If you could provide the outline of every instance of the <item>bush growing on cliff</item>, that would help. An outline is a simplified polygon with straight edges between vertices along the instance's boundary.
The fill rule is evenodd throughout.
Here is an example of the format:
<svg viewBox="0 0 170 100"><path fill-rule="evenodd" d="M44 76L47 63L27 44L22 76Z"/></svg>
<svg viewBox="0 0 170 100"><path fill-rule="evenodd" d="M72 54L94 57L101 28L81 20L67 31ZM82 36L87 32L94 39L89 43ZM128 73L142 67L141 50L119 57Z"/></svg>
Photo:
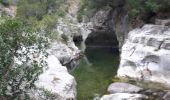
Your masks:
<svg viewBox="0 0 170 100"><path fill-rule="evenodd" d="M170 8L170 1L168 0L126 0L126 4L125 7L129 12L131 16L134 16L146 13L156 13L162 10L165 10Z"/></svg>
<svg viewBox="0 0 170 100"><path fill-rule="evenodd" d="M78 13L78 18L80 22L81 20L82 15L86 15L87 16L92 17L95 12L100 9L107 6L112 5L114 5L112 4L116 1L114 0L81 0L81 2L80 9Z"/></svg>
<svg viewBox="0 0 170 100"><path fill-rule="evenodd" d="M33 28L37 30L41 30L42 29L50 31L52 27L53 28L54 28L57 21L57 18L60 17L64 16L65 14L65 10L60 8L62 4L63 5L66 1L67 0L19 0L18 2L17 17L18 17L22 20L23 20L26 25L28 25Z"/></svg>
<svg viewBox="0 0 170 100"><path fill-rule="evenodd" d="M82 15L85 15L91 18L95 13L97 11L100 9L104 9L102 8L109 6L113 8L114 8L114 7L117 3L124 2L124 5L121 6L124 7L125 11L126 9L127 11L131 17L138 16L147 15L153 13L157 13L162 11L167 10L169 11L170 7L170 0L81 0L81 5L78 15L79 22L80 21L82 20Z"/></svg>
<svg viewBox="0 0 170 100"><path fill-rule="evenodd" d="M0 0L0 3L4 5L4 6L15 5L17 1L18 0Z"/></svg>
<svg viewBox="0 0 170 100"><path fill-rule="evenodd" d="M27 93L30 88L31 90L34 86L34 83L37 79L40 73L41 74L42 73L42 69L45 64L46 64L44 60L42 59L46 56L40 56L45 53L46 43L47 42L45 38L33 32L29 29L25 28L21 21L15 20L6 20L5 22L0 24L0 49L1 47L0 54L0 100L21 100L21 98L24 100L28 99ZM35 59L39 58L38 61Z"/></svg>

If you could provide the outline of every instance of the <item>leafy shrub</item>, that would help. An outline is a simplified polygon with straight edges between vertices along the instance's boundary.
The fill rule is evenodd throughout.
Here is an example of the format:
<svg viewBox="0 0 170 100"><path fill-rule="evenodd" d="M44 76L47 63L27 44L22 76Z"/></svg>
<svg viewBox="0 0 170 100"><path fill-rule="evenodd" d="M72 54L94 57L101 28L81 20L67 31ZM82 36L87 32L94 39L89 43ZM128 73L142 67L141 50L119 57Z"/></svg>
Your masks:
<svg viewBox="0 0 170 100"><path fill-rule="evenodd" d="M17 1L18 0L0 0L0 3L4 5L4 6L15 5Z"/></svg>
<svg viewBox="0 0 170 100"><path fill-rule="evenodd" d="M42 93L39 94L41 94L40 98L42 99L40 100L59 100L63 98L58 95L51 92L53 91L46 90L48 89L41 88L37 89Z"/></svg>
<svg viewBox="0 0 170 100"><path fill-rule="evenodd" d="M85 15L89 17L92 17L95 12L100 9L107 6L112 5L113 5L113 4L115 0L81 0L81 4L80 9L78 13L78 17L79 21L83 20L81 19L82 15Z"/></svg>
<svg viewBox="0 0 170 100"><path fill-rule="evenodd" d="M125 2L124 9L127 10L127 11L131 17L137 16L141 16L146 14L149 13L157 13L163 10L165 10L170 9L170 0L125 0ZM99 9L103 9L104 7L109 6L113 7L116 3L120 1L121 3L121 0L81 0L81 5L78 15L79 22L80 21L82 20L82 15L85 15L91 18L95 12L99 10Z"/></svg>
<svg viewBox="0 0 170 100"><path fill-rule="evenodd" d="M58 16L59 17L63 17L65 14L64 10L60 8L62 4L63 5L66 1L67 0L19 0L18 5L17 13L17 17L18 17L27 25L28 25L34 29L38 30L43 29L50 31L53 27L54 28L57 21Z"/></svg>
<svg viewBox="0 0 170 100"><path fill-rule="evenodd" d="M3 23L1 23L0 28L0 49L1 47L0 54L0 99L3 100L19 100L24 97L24 100L28 99L27 92L30 89L34 87L34 83L37 79L40 73L41 74L42 73L42 69L45 64L46 64L44 60L42 59L46 56L40 56L45 53L45 48L47 47L46 42L47 42L45 38L34 32L33 32L29 29L24 27L24 26L21 21L15 20L7 20ZM39 58L39 60L38 61L33 58Z"/></svg>
<svg viewBox="0 0 170 100"><path fill-rule="evenodd" d="M126 0L126 4L125 9L128 9L126 10L130 12L129 13L131 16L135 16L140 15L146 13L156 13L160 11L165 9L169 9L170 5L170 1L168 0Z"/></svg>
<svg viewBox="0 0 170 100"><path fill-rule="evenodd" d="M61 34L62 41L66 44L68 43L66 42L70 39L69 38L66 34Z"/></svg>

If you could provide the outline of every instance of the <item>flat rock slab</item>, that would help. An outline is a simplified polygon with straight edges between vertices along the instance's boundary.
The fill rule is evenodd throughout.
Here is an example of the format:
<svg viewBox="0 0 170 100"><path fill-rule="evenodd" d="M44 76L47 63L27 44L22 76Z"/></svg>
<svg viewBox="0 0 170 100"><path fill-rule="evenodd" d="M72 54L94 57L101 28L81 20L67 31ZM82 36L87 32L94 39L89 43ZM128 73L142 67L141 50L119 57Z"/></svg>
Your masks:
<svg viewBox="0 0 170 100"><path fill-rule="evenodd" d="M140 94L136 94L124 93L114 93L116 94L105 95L99 100L143 100L148 99L148 97L144 95Z"/></svg>
<svg viewBox="0 0 170 100"><path fill-rule="evenodd" d="M110 85L109 86L107 91L111 94L116 93L137 93L142 90L143 90L143 89L137 86L127 83L115 82L117 83L113 83Z"/></svg>

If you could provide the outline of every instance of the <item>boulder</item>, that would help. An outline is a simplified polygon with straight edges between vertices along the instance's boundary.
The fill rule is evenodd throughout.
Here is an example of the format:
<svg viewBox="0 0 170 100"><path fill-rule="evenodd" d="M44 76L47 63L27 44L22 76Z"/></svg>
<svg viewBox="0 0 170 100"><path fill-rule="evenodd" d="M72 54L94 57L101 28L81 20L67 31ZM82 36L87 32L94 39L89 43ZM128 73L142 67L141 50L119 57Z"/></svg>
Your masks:
<svg viewBox="0 0 170 100"><path fill-rule="evenodd" d="M113 83L110 85L109 86L107 91L112 94L115 93L137 93L141 91L142 89L143 91L143 89L137 86L127 83L115 82L117 83Z"/></svg>
<svg viewBox="0 0 170 100"><path fill-rule="evenodd" d="M150 81L158 83L162 83L165 86L170 85L170 66L169 68L170 62L170 52L169 48L170 42L170 28L166 26L162 25L145 25L141 28L138 28L133 30L130 32L129 33L127 41L124 44L122 48L121 55L121 59L117 75L119 77L128 77L141 80Z"/></svg>
<svg viewBox="0 0 170 100"><path fill-rule="evenodd" d="M43 100L48 98L48 100L76 100L76 82L73 76L69 74L66 67L61 65L59 61L54 55L50 55L47 60L48 67L47 71L45 68L44 71L39 77L35 84L38 89L39 90L33 90L32 94L31 92L31 97L35 99L36 100ZM50 93L50 98L49 96ZM43 98L45 99L42 99Z"/></svg>
<svg viewBox="0 0 170 100"><path fill-rule="evenodd" d="M52 42L49 51L48 49L49 54L51 54L57 57L60 62L63 66L66 66L69 71L73 69L74 69L75 65L76 67L80 58L80 51L71 40L69 44L67 44L67 45L61 42L59 42L55 41L57 42Z"/></svg>
<svg viewBox="0 0 170 100"><path fill-rule="evenodd" d="M114 93L116 94L105 95L99 100L143 100L149 98L147 96L140 94L136 94L122 93Z"/></svg>

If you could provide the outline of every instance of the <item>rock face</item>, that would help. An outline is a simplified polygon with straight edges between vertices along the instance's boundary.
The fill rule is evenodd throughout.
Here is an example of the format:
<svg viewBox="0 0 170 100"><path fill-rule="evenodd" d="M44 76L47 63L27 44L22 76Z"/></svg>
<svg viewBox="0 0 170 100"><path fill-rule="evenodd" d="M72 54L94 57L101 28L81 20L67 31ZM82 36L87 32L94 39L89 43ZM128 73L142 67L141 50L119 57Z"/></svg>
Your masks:
<svg viewBox="0 0 170 100"><path fill-rule="evenodd" d="M116 44L118 44L120 49L121 49L122 46L126 37L127 37L126 35L129 30L131 25L129 25L127 12L123 9L124 3L125 3L124 0L116 0L115 5L112 7L106 9L100 10L96 13L92 19L93 26L92 30L94 35L99 35L96 33L99 33L110 34L111 38L116 41L118 41L120 42ZM114 46L114 43L113 44Z"/></svg>
<svg viewBox="0 0 170 100"><path fill-rule="evenodd" d="M142 90L143 90L143 89L134 85L127 83L115 82L117 83L113 83L109 86L107 91L111 94L116 93L137 93Z"/></svg>
<svg viewBox="0 0 170 100"><path fill-rule="evenodd" d="M48 68L48 69L44 71L44 73L40 75L38 81L36 82L36 86L39 88L43 88L45 90L50 92L51 96L52 99L48 99L51 100L76 100L76 82L73 76L71 76L68 72L66 67L61 65L59 61L54 55L50 55L47 60ZM41 96L40 97L38 93L34 93L32 98L35 98L37 100L44 100L41 98L46 98L44 95L43 97L43 92L40 92ZM48 98L50 98L50 97L46 97ZM53 99L52 97L53 95Z"/></svg>
<svg viewBox="0 0 170 100"><path fill-rule="evenodd" d="M162 100L166 99L164 100L170 100L168 99L169 97L169 91L162 90L158 89L152 89L142 88L138 86L133 85L128 83L116 82L117 83L112 83L108 88L108 92L109 94L102 97L101 100Z"/></svg>
<svg viewBox="0 0 170 100"><path fill-rule="evenodd" d="M123 93L117 93L109 95L105 95L99 100L143 100L147 99L147 96L139 94L135 94Z"/></svg>
<svg viewBox="0 0 170 100"><path fill-rule="evenodd" d="M14 18L16 14L16 11L17 7L15 6L9 5L11 6L7 7L0 5L0 18L3 14L8 16L9 17L10 17Z"/></svg>
<svg viewBox="0 0 170 100"><path fill-rule="evenodd" d="M36 87L39 89L33 91L30 96L36 100L76 100L77 91L76 90L76 82L73 76L69 74L68 70L72 70L72 67L76 66L80 56L79 55L80 51L78 49L74 44L74 43L67 41L68 43L67 45L59 41L53 41L50 46L49 50L46 51L50 54L46 60L48 67L47 65L47 69L45 68L43 73L41 74L36 82Z"/></svg>
<svg viewBox="0 0 170 100"><path fill-rule="evenodd" d="M77 67L78 62L80 58L80 50L75 46L73 42L70 42L69 45L67 45L61 42L56 42L58 41L51 43L51 46L49 50L48 51L50 54L55 55L63 66L66 66L69 71L73 69L76 65Z"/></svg>
<svg viewBox="0 0 170 100"><path fill-rule="evenodd" d="M150 81L161 83L165 85L170 85L170 67L169 69L170 61L170 28L166 27L168 26L158 25L146 25L141 28L134 29L134 30L130 32L128 38L126 42L123 46L122 49L120 65L118 71L117 75L120 77L129 77L141 80Z"/></svg>

